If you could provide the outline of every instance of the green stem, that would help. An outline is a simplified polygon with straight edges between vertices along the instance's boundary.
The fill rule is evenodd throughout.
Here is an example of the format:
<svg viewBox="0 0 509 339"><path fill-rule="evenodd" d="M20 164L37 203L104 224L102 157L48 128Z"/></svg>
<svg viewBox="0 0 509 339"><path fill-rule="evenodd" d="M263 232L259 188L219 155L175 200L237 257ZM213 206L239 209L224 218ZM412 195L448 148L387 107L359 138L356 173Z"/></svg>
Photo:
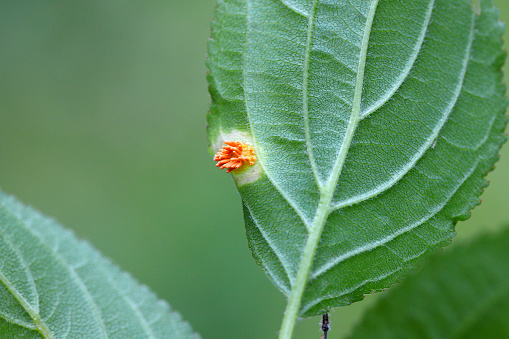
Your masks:
<svg viewBox="0 0 509 339"><path fill-rule="evenodd" d="M379 0L372 0L371 8L367 17L365 29L361 47L358 68L355 91L352 106L352 112L342 145L339 152L330 176L325 185L321 189L321 197L313 223L302 255L301 260L297 274L285 312L281 328L279 335L279 339L291 339L299 311L303 294L308 281L311 268L315 254L317 248L327 219L332 210L331 204L337 182L341 173L357 126L360 120L360 114L363 84L368 44L374 17Z"/></svg>

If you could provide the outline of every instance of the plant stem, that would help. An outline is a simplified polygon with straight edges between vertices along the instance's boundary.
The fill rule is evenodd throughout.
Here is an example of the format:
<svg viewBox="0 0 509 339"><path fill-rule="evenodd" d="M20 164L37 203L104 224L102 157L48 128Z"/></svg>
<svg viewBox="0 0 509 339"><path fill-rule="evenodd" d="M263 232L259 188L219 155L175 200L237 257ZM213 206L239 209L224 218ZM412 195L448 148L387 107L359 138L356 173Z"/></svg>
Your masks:
<svg viewBox="0 0 509 339"><path fill-rule="evenodd" d="M329 318L327 313L326 313L322 315L321 329L324 333L324 336L323 334L322 339L327 339L328 332L330 328L329 322Z"/></svg>

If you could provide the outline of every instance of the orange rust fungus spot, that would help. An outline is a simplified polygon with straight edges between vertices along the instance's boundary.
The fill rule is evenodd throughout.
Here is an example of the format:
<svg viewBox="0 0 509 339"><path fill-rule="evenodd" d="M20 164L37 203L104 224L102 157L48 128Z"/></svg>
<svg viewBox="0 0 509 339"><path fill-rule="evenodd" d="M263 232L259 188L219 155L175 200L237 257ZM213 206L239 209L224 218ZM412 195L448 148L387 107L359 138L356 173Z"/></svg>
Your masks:
<svg viewBox="0 0 509 339"><path fill-rule="evenodd" d="M220 169L227 168L227 173L239 168L246 163L249 163L249 165L255 165L256 159L254 149L250 146L241 142L235 141L225 141L226 146L225 146L218 152L216 154L213 161L217 161L216 167L220 167Z"/></svg>

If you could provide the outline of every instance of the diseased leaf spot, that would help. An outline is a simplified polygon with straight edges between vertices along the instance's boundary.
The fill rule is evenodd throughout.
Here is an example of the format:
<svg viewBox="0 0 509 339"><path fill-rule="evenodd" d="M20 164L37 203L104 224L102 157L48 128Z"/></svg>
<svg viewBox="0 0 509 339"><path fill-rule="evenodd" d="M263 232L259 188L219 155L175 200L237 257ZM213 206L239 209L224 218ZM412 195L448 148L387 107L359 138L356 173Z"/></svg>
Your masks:
<svg viewBox="0 0 509 339"><path fill-rule="evenodd" d="M223 146L222 149L217 152L214 158L214 161L217 161L216 167L220 167L220 169L227 168L227 173L228 173L234 170L241 169L244 165L244 168L249 165L250 166L254 165L257 159L256 158L254 150L252 147L244 143L236 141L225 141L226 146Z"/></svg>

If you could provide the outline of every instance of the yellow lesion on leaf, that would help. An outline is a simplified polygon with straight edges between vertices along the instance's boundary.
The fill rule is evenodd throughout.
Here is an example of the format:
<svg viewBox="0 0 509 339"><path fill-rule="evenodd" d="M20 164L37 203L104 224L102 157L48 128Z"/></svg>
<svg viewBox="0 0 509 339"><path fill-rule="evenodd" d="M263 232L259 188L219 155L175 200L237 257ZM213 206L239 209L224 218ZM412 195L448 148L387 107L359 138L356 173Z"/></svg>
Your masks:
<svg viewBox="0 0 509 339"><path fill-rule="evenodd" d="M237 141L224 141L225 145L216 153L213 160L217 162L216 166L222 169L226 168L228 173L234 170L239 169L245 165L250 166L254 165L257 159L254 151L253 147L241 142Z"/></svg>

